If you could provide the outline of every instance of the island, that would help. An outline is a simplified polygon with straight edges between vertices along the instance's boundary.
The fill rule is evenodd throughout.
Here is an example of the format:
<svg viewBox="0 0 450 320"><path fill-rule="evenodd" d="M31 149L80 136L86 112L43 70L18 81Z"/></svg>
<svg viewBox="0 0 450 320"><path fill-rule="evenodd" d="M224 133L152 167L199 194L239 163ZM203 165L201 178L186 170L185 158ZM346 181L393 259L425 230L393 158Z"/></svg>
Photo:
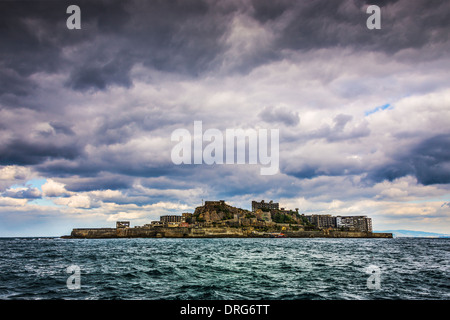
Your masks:
<svg viewBox="0 0 450 320"><path fill-rule="evenodd" d="M392 233L378 233L372 232L372 220L366 216L333 216L329 214L319 214L307 215L298 213L298 208L291 210L279 207L279 203L260 201L252 201L252 211L230 206L223 200L218 201L207 201L195 209L194 213L183 213L179 215L161 215L159 221L152 221L148 224L141 226L130 227L130 221L116 221L116 228L74 228L70 235L61 237L66 239L89 238L95 239L104 238L393 238Z"/></svg>

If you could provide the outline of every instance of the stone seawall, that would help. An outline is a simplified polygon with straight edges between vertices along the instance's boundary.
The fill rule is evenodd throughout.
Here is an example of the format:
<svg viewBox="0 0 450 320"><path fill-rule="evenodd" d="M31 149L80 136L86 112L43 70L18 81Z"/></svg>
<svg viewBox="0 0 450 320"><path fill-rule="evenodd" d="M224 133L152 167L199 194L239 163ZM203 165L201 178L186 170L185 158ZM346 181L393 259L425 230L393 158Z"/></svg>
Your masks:
<svg viewBox="0 0 450 320"><path fill-rule="evenodd" d="M113 228L93 228L73 229L70 238L164 238L190 238L213 237L249 237L249 232L236 228L198 228L176 227L157 227L155 228L121 228L117 229Z"/></svg>
<svg viewBox="0 0 450 320"><path fill-rule="evenodd" d="M266 237L266 235L252 233L251 229L233 228L199 228L177 227L157 227L153 228L91 228L73 229L71 235L63 238L236 238L259 237ZM338 231L287 231L283 234L289 238L392 238L392 233L387 233L350 232Z"/></svg>
<svg viewBox="0 0 450 320"><path fill-rule="evenodd" d="M361 232L351 231L353 232L343 231L292 231L290 232L284 232L285 236L291 238L393 238L392 233L379 233Z"/></svg>

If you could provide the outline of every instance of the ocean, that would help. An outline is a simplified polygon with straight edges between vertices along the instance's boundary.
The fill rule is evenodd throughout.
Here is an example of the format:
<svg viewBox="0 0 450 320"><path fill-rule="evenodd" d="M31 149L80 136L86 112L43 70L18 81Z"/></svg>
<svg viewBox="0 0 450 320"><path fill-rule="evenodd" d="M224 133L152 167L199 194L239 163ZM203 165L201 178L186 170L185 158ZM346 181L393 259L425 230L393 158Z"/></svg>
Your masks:
<svg viewBox="0 0 450 320"><path fill-rule="evenodd" d="M419 299L448 300L450 296L450 239L406 238L382 239L305 239L283 238L171 239L167 238L149 239L71 239L49 238L0 238L0 299L8 299L129 300L292 300L372 300L385 299L402 300Z"/></svg>

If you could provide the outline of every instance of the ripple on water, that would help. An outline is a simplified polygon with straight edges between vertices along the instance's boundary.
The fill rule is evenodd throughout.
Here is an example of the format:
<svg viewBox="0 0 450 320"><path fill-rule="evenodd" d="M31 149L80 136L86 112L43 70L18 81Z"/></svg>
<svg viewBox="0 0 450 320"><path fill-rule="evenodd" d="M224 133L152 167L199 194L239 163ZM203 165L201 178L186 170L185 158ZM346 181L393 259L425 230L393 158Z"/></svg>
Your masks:
<svg viewBox="0 0 450 320"><path fill-rule="evenodd" d="M450 239L98 239L70 240L46 238L0 240L0 249L4 253L0 258L0 299L51 299L55 298L72 299L449 299L450 285L449 277ZM80 265L82 289L77 291L68 290L66 286L67 275L66 268L73 264ZM365 270L369 265L379 266L381 271L381 288L376 290L366 288L369 275Z"/></svg>

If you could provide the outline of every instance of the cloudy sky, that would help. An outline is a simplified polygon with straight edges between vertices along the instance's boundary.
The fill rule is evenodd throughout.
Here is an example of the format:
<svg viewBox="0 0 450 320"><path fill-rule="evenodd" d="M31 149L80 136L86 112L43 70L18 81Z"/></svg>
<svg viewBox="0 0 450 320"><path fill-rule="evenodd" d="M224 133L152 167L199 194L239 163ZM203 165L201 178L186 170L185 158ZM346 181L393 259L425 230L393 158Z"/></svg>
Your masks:
<svg viewBox="0 0 450 320"><path fill-rule="evenodd" d="M252 200L276 200L283 206L308 214L365 215L372 217L375 230L405 229L450 233L450 2L419 0L365 1L187 0L129 1L1 1L0 11L0 236L57 236L69 234L73 227L114 227L116 219L130 220L133 227L159 219L159 215L191 212L205 200L225 199L231 205L250 209ZM262 176L259 164L175 165L171 159L171 132L182 127L193 132L194 121L202 121L204 129L279 129L279 174ZM371 3L381 7L381 30L368 30L366 9ZM66 9L72 3L81 8L81 30L68 30Z"/></svg>

